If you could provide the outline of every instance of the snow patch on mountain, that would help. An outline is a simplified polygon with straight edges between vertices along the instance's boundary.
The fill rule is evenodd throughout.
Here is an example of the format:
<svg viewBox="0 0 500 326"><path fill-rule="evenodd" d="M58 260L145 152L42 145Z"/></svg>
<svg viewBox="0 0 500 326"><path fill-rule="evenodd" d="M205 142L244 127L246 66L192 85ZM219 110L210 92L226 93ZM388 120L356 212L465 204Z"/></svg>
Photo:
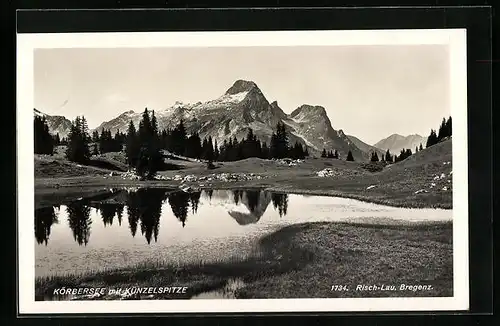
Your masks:
<svg viewBox="0 0 500 326"><path fill-rule="evenodd" d="M245 92L241 92L234 94L225 94L220 98L221 102L234 103L238 103L244 100L246 96L247 96L249 92L247 91L243 91Z"/></svg>

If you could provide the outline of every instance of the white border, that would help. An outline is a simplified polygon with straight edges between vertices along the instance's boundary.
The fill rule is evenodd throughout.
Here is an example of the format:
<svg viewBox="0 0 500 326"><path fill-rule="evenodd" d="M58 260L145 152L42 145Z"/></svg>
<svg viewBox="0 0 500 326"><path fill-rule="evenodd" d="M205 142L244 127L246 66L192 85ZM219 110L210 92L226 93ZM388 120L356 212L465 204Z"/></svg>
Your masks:
<svg viewBox="0 0 500 326"><path fill-rule="evenodd" d="M289 312L388 311L465 310L469 308L468 247L467 120L466 29L441 29L434 30L325 31L220 32L163 32L145 33L17 34L17 99L18 193L19 297L19 314L76 313L177 313L230 312ZM127 47L166 47L279 46L387 45L393 44L448 44L450 48L450 92L453 121L453 258L454 296L449 298L356 298L300 299L177 300L72 302L64 301L34 301L34 249L33 228L34 196L33 127L32 123L34 103L33 52L37 48L104 48Z"/></svg>

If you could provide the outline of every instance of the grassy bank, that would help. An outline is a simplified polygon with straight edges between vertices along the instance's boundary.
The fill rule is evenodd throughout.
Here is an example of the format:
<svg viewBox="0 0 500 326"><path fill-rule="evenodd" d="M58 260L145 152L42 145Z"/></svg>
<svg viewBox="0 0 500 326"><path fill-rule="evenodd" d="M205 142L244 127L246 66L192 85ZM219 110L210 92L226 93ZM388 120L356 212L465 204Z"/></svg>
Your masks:
<svg viewBox="0 0 500 326"><path fill-rule="evenodd" d="M126 269L82 274L37 278L35 282L35 293L37 300L47 299L56 287L106 287L111 288L137 286L143 287L187 286L188 290L184 295L168 294L154 295L154 299L189 298L197 294L223 287L228 280L238 278L246 284L233 294L238 298L279 298L413 296L452 296L452 223L442 223L411 225L365 225L342 223L308 223L286 227L259 240L258 254L249 259L225 262L192 264L188 266L172 266L160 262L148 263ZM431 285L432 289L425 291L355 291L356 285L395 285L399 288L402 283L410 285ZM350 291L331 291L332 285L347 285ZM115 299L109 296L104 299ZM144 298L138 296L129 298Z"/></svg>
<svg viewBox="0 0 500 326"><path fill-rule="evenodd" d="M261 178L244 181L226 181L208 180L184 183L180 181L166 180L146 181L128 180L121 177L119 173L93 167L84 167L68 162L60 162L55 159L35 158L35 194L43 194L46 201L52 194L57 197L59 193L70 192L85 188L134 187L156 187L177 188L182 185L188 185L198 188L222 189L235 188L251 188L266 189L278 192L346 197L380 204L401 207L423 208L427 207L452 209L451 139L421 151L400 162L385 167L379 171L371 171L366 168L366 162L348 162L340 160L321 158L310 158L295 166L284 165L274 161L254 158L233 162L217 162L218 168L209 171L203 164L194 163L181 170L159 172L162 177L172 178L177 175L184 176L206 177L212 174L229 173L253 173ZM318 177L317 172L328 168L333 175L326 177ZM104 158L110 162L114 159L110 156Z"/></svg>
<svg viewBox="0 0 500 326"><path fill-rule="evenodd" d="M342 223L310 223L285 227L262 241L272 247L276 240L292 243L306 252L314 253L312 261L303 268L284 274L259 279L238 290L237 298L274 298L351 297L452 296L453 282L452 265L452 223L423 224L414 226L389 225L357 225ZM368 291L356 291L358 285L396 286L397 290L391 291L378 290ZM401 284L414 285L432 285L430 290L413 292L409 290L400 291ZM348 291L331 291L331 286L347 286Z"/></svg>
<svg viewBox="0 0 500 326"><path fill-rule="evenodd" d="M321 158L310 158L295 166L284 165L274 161L254 158L233 162L219 162L216 169L208 170L202 163L191 163L181 170L158 172L161 177L172 178L177 175L184 176L206 177L212 174L229 173L253 173L260 178L244 181L224 181L210 180L187 182L168 180L142 181L124 179L116 172L87 166L83 167L75 163L59 161L63 158L36 157L35 162L35 194L47 202L51 201L51 196L57 198L65 193L86 192L90 189L117 187L154 187L177 188L183 184L203 189L251 188L272 190L276 192L334 196L356 199L390 206L420 208L426 207L452 209L452 190L451 139L421 151L398 163L386 166L379 171L372 171L366 168L366 162L348 162L340 160ZM317 172L328 168L333 175L326 177L318 177ZM117 161L116 165L123 164L111 155L102 158L110 162Z"/></svg>

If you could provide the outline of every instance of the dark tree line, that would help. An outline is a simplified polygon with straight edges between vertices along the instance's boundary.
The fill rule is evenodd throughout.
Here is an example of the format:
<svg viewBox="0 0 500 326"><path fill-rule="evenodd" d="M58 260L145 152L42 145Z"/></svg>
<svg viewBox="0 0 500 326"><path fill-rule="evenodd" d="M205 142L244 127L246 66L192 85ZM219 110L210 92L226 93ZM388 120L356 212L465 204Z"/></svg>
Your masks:
<svg viewBox="0 0 500 326"><path fill-rule="evenodd" d="M327 149L323 149L321 156L323 158L330 158L339 159L339 154L337 150L327 151L325 150Z"/></svg>
<svg viewBox="0 0 500 326"><path fill-rule="evenodd" d="M389 149L388 149L385 154L382 155L382 159L381 160L388 163L392 163L394 160L394 156L390 153Z"/></svg>
<svg viewBox="0 0 500 326"><path fill-rule="evenodd" d="M98 131L94 131L92 137L92 141L94 144L93 155L102 154L109 152L118 152L122 151L126 140L126 135L122 133L118 130L113 136L110 130L102 129L100 136Z"/></svg>
<svg viewBox="0 0 500 326"><path fill-rule="evenodd" d="M431 129L431 131L429 135L427 140L426 147L427 148L436 144L440 142L444 139L452 136L452 119L450 115L448 119L443 118L443 119L437 133L434 129Z"/></svg>
<svg viewBox="0 0 500 326"><path fill-rule="evenodd" d="M56 135L57 139L50 134L48 125L45 117L35 116L34 121L34 153L39 154L47 154L52 155L54 150L54 146L57 145L57 140L59 139L59 135Z"/></svg>
<svg viewBox="0 0 500 326"><path fill-rule="evenodd" d="M210 162L215 161L235 161L252 157L256 157L265 159L280 158L285 158L302 159L309 156L308 148L297 142L290 146L288 136L283 123L278 123L276 127L276 132L271 137L271 141L270 146L265 142L258 139L253 130L249 127L246 137L240 140L235 137L229 139L220 144L210 136L202 139L196 131L189 135L182 119L174 129L162 130L159 134L154 113L150 119L145 110L138 131L132 121L130 121L125 143L126 151L129 165L136 168L135 164L139 159L138 155L145 146L151 141L154 145L155 151L159 149L164 149L175 154L187 157L206 160ZM141 130L150 130L147 132L141 132Z"/></svg>
<svg viewBox="0 0 500 326"><path fill-rule="evenodd" d="M323 158L328 158L339 159L339 154L337 150L326 151L326 149L323 149L321 156ZM354 158L352 153L349 149L346 159L346 161L354 161Z"/></svg>
<svg viewBox="0 0 500 326"><path fill-rule="evenodd" d="M397 155L394 156L394 162L399 162L407 158L413 154L411 150L412 149L402 149L400 152L399 156Z"/></svg>
<svg viewBox="0 0 500 326"><path fill-rule="evenodd" d="M326 151L326 149L323 149L321 156L323 158L328 158L339 159L339 154L337 150ZM346 161L354 161L354 158L351 151L349 149L346 159Z"/></svg>

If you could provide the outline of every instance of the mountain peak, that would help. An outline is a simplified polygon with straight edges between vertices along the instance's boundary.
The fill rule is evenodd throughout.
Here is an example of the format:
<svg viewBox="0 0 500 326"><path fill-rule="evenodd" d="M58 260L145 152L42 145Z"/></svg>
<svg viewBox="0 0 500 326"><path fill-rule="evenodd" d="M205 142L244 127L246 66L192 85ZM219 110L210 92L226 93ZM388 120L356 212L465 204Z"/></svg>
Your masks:
<svg viewBox="0 0 500 326"><path fill-rule="evenodd" d="M241 80L237 80L226 92L226 94L231 95L232 95L244 92L248 92L254 89L258 89L257 85L252 81Z"/></svg>
<svg viewBox="0 0 500 326"><path fill-rule="evenodd" d="M427 137L424 137L417 134L413 134L405 136L398 134L391 134L390 136L381 140L372 146L385 150L389 149L392 152L398 152L403 149L407 149L408 148L413 150L417 145L418 147L421 143L425 144Z"/></svg>
<svg viewBox="0 0 500 326"><path fill-rule="evenodd" d="M304 115L314 115L327 116L325 108L321 106L316 106L305 104L303 104L292 112L290 115L293 118L298 117Z"/></svg>

